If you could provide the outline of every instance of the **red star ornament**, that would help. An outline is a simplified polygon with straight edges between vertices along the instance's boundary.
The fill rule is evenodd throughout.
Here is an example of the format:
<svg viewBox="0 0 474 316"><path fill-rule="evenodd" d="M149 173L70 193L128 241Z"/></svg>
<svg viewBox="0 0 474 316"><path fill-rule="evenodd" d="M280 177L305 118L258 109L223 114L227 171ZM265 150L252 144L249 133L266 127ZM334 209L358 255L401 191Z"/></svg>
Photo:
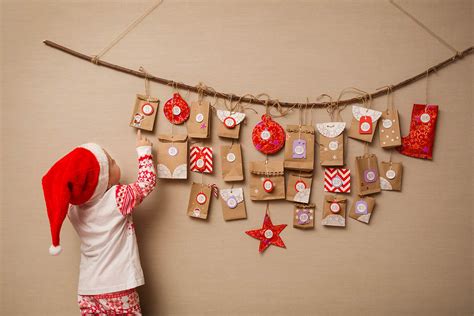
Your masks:
<svg viewBox="0 0 474 316"><path fill-rule="evenodd" d="M283 229L287 226L287 224L273 225L269 215L268 216L268 212L265 216L262 228L261 229L246 231L246 235L247 234L252 237L260 240L259 251L261 253L264 251L272 244L279 247L286 248L285 244L279 235Z"/></svg>

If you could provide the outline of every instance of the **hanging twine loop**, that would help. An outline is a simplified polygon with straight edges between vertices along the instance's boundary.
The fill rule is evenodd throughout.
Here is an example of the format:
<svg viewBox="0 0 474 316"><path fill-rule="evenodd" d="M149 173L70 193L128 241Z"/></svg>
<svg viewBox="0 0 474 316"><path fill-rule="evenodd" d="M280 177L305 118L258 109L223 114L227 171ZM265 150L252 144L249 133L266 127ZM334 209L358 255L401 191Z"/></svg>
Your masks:
<svg viewBox="0 0 474 316"><path fill-rule="evenodd" d="M140 72L144 73L145 83L145 94L148 102L149 100L150 102L150 94L151 96L150 89L150 83L149 76L150 76L148 72L147 72L143 66L140 66L139 69Z"/></svg>

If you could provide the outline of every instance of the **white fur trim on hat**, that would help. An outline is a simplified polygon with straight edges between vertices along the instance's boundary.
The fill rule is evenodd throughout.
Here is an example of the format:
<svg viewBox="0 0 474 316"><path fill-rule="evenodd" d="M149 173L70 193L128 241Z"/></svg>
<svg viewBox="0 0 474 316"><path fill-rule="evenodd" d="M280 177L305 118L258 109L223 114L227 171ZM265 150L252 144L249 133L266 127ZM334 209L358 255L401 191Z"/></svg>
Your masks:
<svg viewBox="0 0 474 316"><path fill-rule="evenodd" d="M98 183L92 196L88 201L91 201L98 197L103 195L107 189L109 178L109 166L108 159L104 151L101 146L95 143L87 143L79 146L86 149L92 152L96 158L100 166L100 171L99 176Z"/></svg>
<svg viewBox="0 0 474 316"><path fill-rule="evenodd" d="M51 245L49 249L50 256L51 255L55 256L61 253L62 249L63 248L59 245L57 246Z"/></svg>

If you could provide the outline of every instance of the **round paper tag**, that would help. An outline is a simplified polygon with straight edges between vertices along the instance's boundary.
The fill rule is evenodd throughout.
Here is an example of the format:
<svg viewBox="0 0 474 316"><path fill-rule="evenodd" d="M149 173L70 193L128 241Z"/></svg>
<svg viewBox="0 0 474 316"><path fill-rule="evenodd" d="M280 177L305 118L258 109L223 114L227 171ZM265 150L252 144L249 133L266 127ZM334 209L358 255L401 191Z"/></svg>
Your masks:
<svg viewBox="0 0 474 316"><path fill-rule="evenodd" d="M309 219L309 217L307 213L304 213L300 214L299 218L300 222L307 223Z"/></svg>
<svg viewBox="0 0 474 316"><path fill-rule="evenodd" d="M228 198L227 202L227 206L232 209L236 208L238 203L236 198L233 196L232 196Z"/></svg>
<svg viewBox="0 0 474 316"><path fill-rule="evenodd" d="M154 109L152 105L150 103L146 103L142 105L142 113L148 116L153 114L154 113Z"/></svg>
<svg viewBox="0 0 474 316"><path fill-rule="evenodd" d="M203 168L204 166L204 160L201 158L199 158L196 162L196 166L199 168Z"/></svg>
<svg viewBox="0 0 474 316"><path fill-rule="evenodd" d="M232 117L226 117L223 122L226 127L229 128L234 128L236 126L236 122L234 118Z"/></svg>
<svg viewBox="0 0 474 316"><path fill-rule="evenodd" d="M178 106L173 106L172 111L173 115L177 115L176 116L180 114L181 112L181 108Z"/></svg>
<svg viewBox="0 0 474 316"><path fill-rule="evenodd" d="M338 177L336 177L332 179L332 185L337 188L339 188L342 184L342 180Z"/></svg>
<svg viewBox="0 0 474 316"><path fill-rule="evenodd" d="M300 155L304 154L305 149L304 146L300 145L297 145L294 149L294 153Z"/></svg>
<svg viewBox="0 0 474 316"><path fill-rule="evenodd" d="M199 193L198 195L197 193L196 199L197 203L201 204L202 205L206 203L207 199L206 195L203 193Z"/></svg>
<svg viewBox="0 0 474 316"><path fill-rule="evenodd" d="M273 182L269 179L265 179L263 183L263 187L266 192L269 193L273 191L274 187L274 186Z"/></svg>
<svg viewBox="0 0 474 316"><path fill-rule="evenodd" d="M428 123L430 120L430 115L427 113L425 113L421 115L421 118L420 118L423 123Z"/></svg>
<svg viewBox="0 0 474 316"><path fill-rule="evenodd" d="M267 229L264 233L265 238L270 239L273 237L273 231L269 229Z"/></svg>
<svg viewBox="0 0 474 316"><path fill-rule="evenodd" d="M226 157L226 160L229 162L234 162L236 159L236 157L234 153L228 153Z"/></svg>
<svg viewBox="0 0 474 316"><path fill-rule="evenodd" d="M338 142L336 141L332 141L328 144L330 145L328 146L330 150L337 150L338 148Z"/></svg>
<svg viewBox="0 0 474 316"><path fill-rule="evenodd" d="M295 189L297 192L301 192L306 189L306 185L305 182L304 182L300 180L297 181L296 181L295 185Z"/></svg>
<svg viewBox="0 0 474 316"><path fill-rule="evenodd" d="M262 130L261 137L264 140L268 140L271 136L270 132L266 130L264 130L263 132Z"/></svg>
<svg viewBox="0 0 474 316"><path fill-rule="evenodd" d="M367 214L368 212L368 206L366 202L362 200L358 201L357 200L355 207L355 212L358 214Z"/></svg>
<svg viewBox="0 0 474 316"><path fill-rule="evenodd" d="M168 154L171 156L176 156L178 153L178 149L175 147L173 146L168 149Z"/></svg>
<svg viewBox="0 0 474 316"><path fill-rule="evenodd" d="M336 213L338 213L340 211L340 207L338 203L337 202L333 202L332 204L331 202L330 208L331 212Z"/></svg>
<svg viewBox="0 0 474 316"><path fill-rule="evenodd" d="M386 173L386 177L389 179L394 179L396 176L396 172L393 170L388 170Z"/></svg>
<svg viewBox="0 0 474 316"><path fill-rule="evenodd" d="M376 176L374 171L370 170L366 172L366 180L372 182L375 180L375 176Z"/></svg>
<svg viewBox="0 0 474 316"><path fill-rule="evenodd" d="M201 123L204 119L204 115L202 113L198 113L195 118L196 122Z"/></svg>
<svg viewBox="0 0 474 316"><path fill-rule="evenodd" d="M369 131L370 129L370 124L366 122L363 122L361 125L361 130L365 132Z"/></svg>
<svg viewBox="0 0 474 316"><path fill-rule="evenodd" d="M387 129L392 127L392 125L393 125L391 120L389 119L384 119L382 123L383 127Z"/></svg>

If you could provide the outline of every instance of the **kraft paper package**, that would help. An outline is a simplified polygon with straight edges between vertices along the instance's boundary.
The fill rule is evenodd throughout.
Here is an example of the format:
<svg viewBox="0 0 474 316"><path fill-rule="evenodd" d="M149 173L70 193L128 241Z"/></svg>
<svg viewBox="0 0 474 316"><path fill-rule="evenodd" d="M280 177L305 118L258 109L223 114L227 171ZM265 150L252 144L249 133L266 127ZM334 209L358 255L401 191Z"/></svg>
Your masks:
<svg viewBox="0 0 474 316"><path fill-rule="evenodd" d="M305 204L309 203L310 196L311 192L312 179L313 173L306 173L300 172L298 173L290 173L288 177L287 183L286 196L286 200L294 202L304 203Z"/></svg>
<svg viewBox="0 0 474 316"><path fill-rule="evenodd" d="M293 227L303 229L309 229L314 228L314 224L315 206L314 204L303 204L295 203L294 206Z"/></svg>
<svg viewBox="0 0 474 316"><path fill-rule="evenodd" d="M402 142L400 130L399 114L394 105L393 99L392 86L387 86L387 109L382 112L381 119L381 124L379 130L380 146L383 148L392 148L401 146Z"/></svg>
<svg viewBox="0 0 474 316"><path fill-rule="evenodd" d="M135 104L133 108L132 116L130 122L130 126L140 129L149 131L153 131L157 112L159 104L158 98L151 97L139 94L137 94Z"/></svg>
<svg viewBox="0 0 474 316"><path fill-rule="evenodd" d="M314 159L315 155L314 151L315 145L315 131L313 127L309 125L288 125L286 128L286 138L284 154L284 168L287 169L307 171L312 171L314 168Z"/></svg>
<svg viewBox="0 0 474 316"><path fill-rule="evenodd" d="M346 124L345 122L327 122L325 123L320 123L316 124L318 132L319 157L321 166L344 166L344 132Z"/></svg>
<svg viewBox="0 0 474 316"><path fill-rule="evenodd" d="M158 136L157 153L157 174L158 178L173 179L187 179L187 152L188 148L187 141L187 135L167 135L163 134Z"/></svg>
<svg viewBox="0 0 474 316"><path fill-rule="evenodd" d="M247 217L245 204L244 197L243 188L232 188L228 189L220 189L221 203L223 215L224 220L227 221L241 219L246 219Z"/></svg>
<svg viewBox="0 0 474 316"><path fill-rule="evenodd" d="M347 199L343 197L339 197L334 195L325 195L324 197L323 206L322 225L326 226L345 227L346 225L346 209Z"/></svg>
<svg viewBox="0 0 474 316"><path fill-rule="evenodd" d="M389 161L390 162L381 162L380 171L381 172L380 177L380 185L382 190L391 191L401 191L402 181L403 167L402 163L393 162Z"/></svg>
<svg viewBox="0 0 474 316"><path fill-rule="evenodd" d="M245 113L241 112L233 112L226 110L217 110L216 112L219 120L218 127L218 131L217 133L219 137L235 139L238 139L240 135L240 127L245 118Z"/></svg>
<svg viewBox="0 0 474 316"><path fill-rule="evenodd" d="M244 180L243 166L241 148L241 144L233 144L229 145L221 145L220 149L222 177L224 181L229 182L236 181L240 181Z"/></svg>
<svg viewBox="0 0 474 316"><path fill-rule="evenodd" d="M192 138L204 139L209 137L210 127L210 102L203 100L199 101L195 101L191 103L190 115L189 119L187 123L188 136Z"/></svg>
<svg viewBox="0 0 474 316"><path fill-rule="evenodd" d="M368 196L361 196L356 198L351 206L349 213L350 217L356 220L364 223L369 224L370 218L375 207L375 198Z"/></svg>
<svg viewBox="0 0 474 316"><path fill-rule="evenodd" d="M212 191L211 187L205 184L197 183L193 182L191 188L188 205L187 214L188 216L201 219L207 219L208 215L208 212L212 195Z"/></svg>
<svg viewBox="0 0 474 316"><path fill-rule="evenodd" d="M374 110L360 106L352 106L352 112L353 116L348 134L349 138L357 139L368 143L372 142L378 120L381 116L382 112Z"/></svg>
<svg viewBox="0 0 474 316"><path fill-rule="evenodd" d="M377 193L381 191L380 182L380 178L378 166L377 158L375 154L371 154L366 152L363 156L357 156L356 158L357 180L356 184L358 188L358 195L367 195Z"/></svg>
<svg viewBox="0 0 474 316"><path fill-rule="evenodd" d="M283 161L255 161L249 163L249 170L251 175L250 182L250 196L251 200L259 201L272 200L285 199L285 189L284 166Z"/></svg>

